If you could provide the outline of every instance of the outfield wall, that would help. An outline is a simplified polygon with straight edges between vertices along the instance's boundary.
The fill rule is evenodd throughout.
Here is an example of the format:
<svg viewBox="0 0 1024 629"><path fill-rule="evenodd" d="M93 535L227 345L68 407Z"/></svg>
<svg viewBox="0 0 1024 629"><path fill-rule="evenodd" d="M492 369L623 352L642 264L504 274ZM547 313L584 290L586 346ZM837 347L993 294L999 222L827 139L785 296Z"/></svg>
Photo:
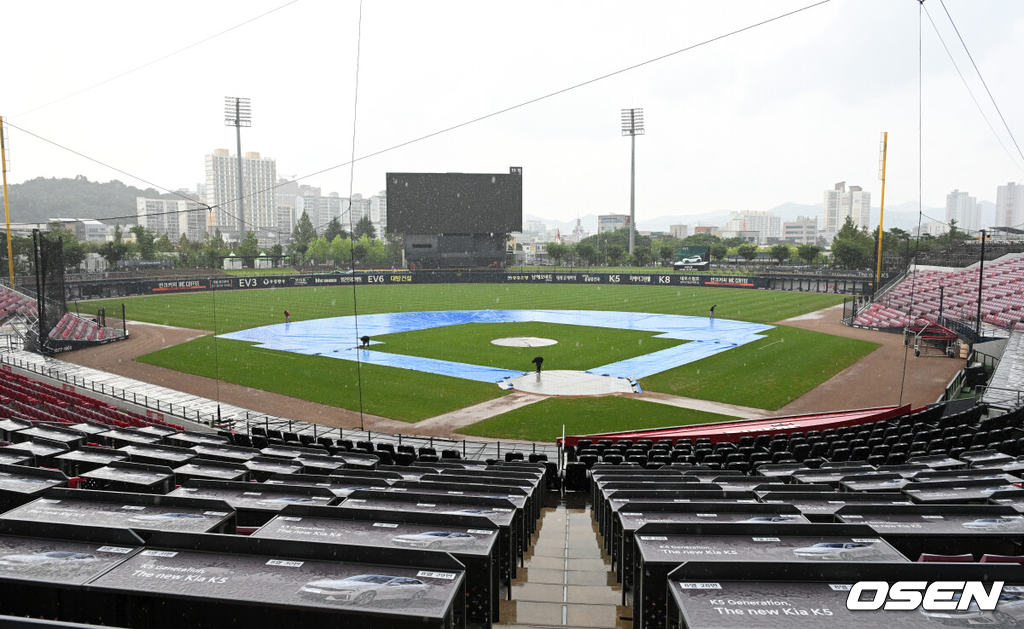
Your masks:
<svg viewBox="0 0 1024 629"><path fill-rule="evenodd" d="M394 271L241 277L227 276L178 279L107 280L78 282L67 285L68 300L205 291L303 287L387 284L445 284L468 283L503 284L573 284L717 287L753 289L773 289L860 294L870 291L870 281L862 279L828 278L782 278L774 276L748 276L707 274L693 275L665 273L548 272L471 271L436 270L432 271Z"/></svg>

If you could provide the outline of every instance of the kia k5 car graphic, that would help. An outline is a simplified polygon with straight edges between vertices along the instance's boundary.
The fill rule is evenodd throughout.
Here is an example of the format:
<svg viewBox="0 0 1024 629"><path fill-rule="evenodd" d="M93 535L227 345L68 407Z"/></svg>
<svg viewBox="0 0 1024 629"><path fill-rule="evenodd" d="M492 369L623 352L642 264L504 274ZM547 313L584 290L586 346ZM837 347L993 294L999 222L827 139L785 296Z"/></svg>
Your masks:
<svg viewBox="0 0 1024 629"><path fill-rule="evenodd" d="M821 542L808 547L794 549L794 553L799 557L828 560L834 559L843 560L850 560L878 556L882 553L870 543L854 542Z"/></svg>
<svg viewBox="0 0 1024 629"><path fill-rule="evenodd" d="M1022 526L1022 519L1014 517L997 517L993 518L981 518L968 522L964 522L962 526L969 529L990 531L995 530L1014 529Z"/></svg>
<svg viewBox="0 0 1024 629"><path fill-rule="evenodd" d="M51 551L28 554L13 554L4 556L0 556L0 565L13 566L23 565L62 564L79 563L97 560L97 556L87 553L64 551Z"/></svg>
<svg viewBox="0 0 1024 629"><path fill-rule="evenodd" d="M464 546L476 540L475 536L467 533L440 531L432 531L415 534L400 535L392 538L392 543L404 546L418 548L448 548Z"/></svg>
<svg viewBox="0 0 1024 629"><path fill-rule="evenodd" d="M412 600L424 598L430 589L429 585L418 579L414 578L375 574L363 574L340 579L322 579L309 582L299 590L304 598L336 602L365 605L375 600Z"/></svg>
<svg viewBox="0 0 1024 629"><path fill-rule="evenodd" d="M137 515L128 519L129 522L168 522L175 521L198 520L206 519L205 515L191 513L175 512L169 512L167 513L151 514Z"/></svg>

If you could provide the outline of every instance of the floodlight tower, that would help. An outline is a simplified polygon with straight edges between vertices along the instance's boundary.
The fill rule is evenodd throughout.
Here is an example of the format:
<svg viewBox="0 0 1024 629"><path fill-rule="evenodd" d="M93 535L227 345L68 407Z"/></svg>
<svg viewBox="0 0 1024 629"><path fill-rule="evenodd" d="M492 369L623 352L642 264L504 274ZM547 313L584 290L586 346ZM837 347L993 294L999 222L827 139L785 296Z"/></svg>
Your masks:
<svg viewBox="0 0 1024 629"><path fill-rule="evenodd" d="M241 242L245 235L243 168L240 134L241 127L251 127L251 110L250 99L246 97L233 97L227 96L225 100L225 125L236 127L237 151L238 211L238 242Z"/></svg>
<svg viewBox="0 0 1024 629"><path fill-rule="evenodd" d="M635 135L644 135L643 118L643 108L621 109L622 136L631 136L631 177L630 200L630 217L628 253L633 254L635 238Z"/></svg>

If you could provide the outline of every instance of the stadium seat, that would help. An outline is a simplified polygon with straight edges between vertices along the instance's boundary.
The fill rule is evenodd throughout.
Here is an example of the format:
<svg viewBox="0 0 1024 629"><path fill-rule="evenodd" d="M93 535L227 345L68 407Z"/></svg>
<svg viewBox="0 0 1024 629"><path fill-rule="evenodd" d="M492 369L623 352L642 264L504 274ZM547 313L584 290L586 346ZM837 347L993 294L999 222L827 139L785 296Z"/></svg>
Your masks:
<svg viewBox="0 0 1024 629"><path fill-rule="evenodd" d="M564 486L565 490L570 491L589 491L589 486L588 469L584 463L580 462L571 462L566 464Z"/></svg>
<svg viewBox="0 0 1024 629"><path fill-rule="evenodd" d="M980 563L1014 563L1024 565L1024 555L1011 556L1007 555L984 554L980 559Z"/></svg>
<svg viewBox="0 0 1024 629"><path fill-rule="evenodd" d="M410 453L406 452L399 451L394 454L394 464L401 466L409 466L413 464L416 460L414 455Z"/></svg>

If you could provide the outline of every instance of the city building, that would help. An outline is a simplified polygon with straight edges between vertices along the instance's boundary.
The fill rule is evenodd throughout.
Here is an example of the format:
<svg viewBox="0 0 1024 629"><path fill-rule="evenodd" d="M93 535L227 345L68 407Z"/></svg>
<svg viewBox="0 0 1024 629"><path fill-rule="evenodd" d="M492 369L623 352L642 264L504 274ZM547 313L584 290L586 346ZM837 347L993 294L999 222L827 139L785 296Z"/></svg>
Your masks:
<svg viewBox="0 0 1024 629"><path fill-rule="evenodd" d="M613 232L619 229L628 228L630 224L630 215L613 214L611 215L599 215L598 220L598 233L606 233Z"/></svg>
<svg viewBox="0 0 1024 629"><path fill-rule="evenodd" d="M294 176L288 179L278 179L276 193L277 223L276 230L282 234L282 239L285 243L289 242L298 217L295 212L296 199L299 195L299 185Z"/></svg>
<svg viewBox="0 0 1024 629"><path fill-rule="evenodd" d="M376 195L371 196L369 200L369 212L371 223L373 224L377 238L383 240L387 231L387 201L386 190L382 190Z"/></svg>
<svg viewBox="0 0 1024 629"><path fill-rule="evenodd" d="M673 238L682 239L686 238L689 234L689 230L688 225L669 225L670 233Z"/></svg>
<svg viewBox="0 0 1024 629"><path fill-rule="evenodd" d="M348 230L353 230L363 218L370 216L370 200L363 198L361 194L353 193L349 205L351 216L347 215L343 217L343 227Z"/></svg>
<svg viewBox="0 0 1024 629"><path fill-rule="evenodd" d="M996 219L995 225L1001 227L1012 227L1021 228L1024 224L1024 186L1010 182L1004 186L997 186Z"/></svg>
<svg viewBox="0 0 1024 629"><path fill-rule="evenodd" d="M948 232L949 228L947 223L940 221L930 221L922 224L919 228L915 226L912 231L914 237L919 238L923 235L938 237Z"/></svg>
<svg viewBox="0 0 1024 629"><path fill-rule="evenodd" d="M769 239L778 239L781 235L781 218L768 211L732 211L730 215L730 219L722 231L724 237L735 237L743 233L755 233L757 244L766 245Z"/></svg>
<svg viewBox="0 0 1024 629"><path fill-rule="evenodd" d="M854 224L858 229L870 227L870 192L864 192L860 186L851 186L847 190L845 181L836 183L833 190L824 191L824 206L823 229L829 239L833 238L842 227L847 217L851 218Z"/></svg>
<svg viewBox="0 0 1024 629"><path fill-rule="evenodd" d="M967 192L961 192L956 189L946 196L946 223L955 220L957 227L960 231L976 232L982 229L980 208L975 197L971 197Z"/></svg>
<svg viewBox="0 0 1024 629"><path fill-rule="evenodd" d="M179 199L153 199L137 196L137 223L147 230L156 234L166 234L172 242L178 242L183 233L189 240L196 241L202 240L207 232L208 212L204 205L195 200Z"/></svg>
<svg viewBox="0 0 1024 629"><path fill-rule="evenodd" d="M274 159L263 157L257 152L247 152L241 161L242 173L242 194L244 198L239 203L238 180L238 156L232 156L227 149L216 149L212 154L206 155L206 203L215 209L208 218L208 230L219 229L226 240L239 242L245 231L264 232L276 232L279 221L276 199L276 163Z"/></svg>
<svg viewBox="0 0 1024 629"><path fill-rule="evenodd" d="M800 245L809 244L816 244L818 236L818 219L800 216L794 221L787 221L783 222L782 235L782 240L787 243Z"/></svg>
<svg viewBox="0 0 1024 629"><path fill-rule="evenodd" d="M546 224L539 220L526 220L524 224L523 234L529 236L543 237L547 230Z"/></svg>

